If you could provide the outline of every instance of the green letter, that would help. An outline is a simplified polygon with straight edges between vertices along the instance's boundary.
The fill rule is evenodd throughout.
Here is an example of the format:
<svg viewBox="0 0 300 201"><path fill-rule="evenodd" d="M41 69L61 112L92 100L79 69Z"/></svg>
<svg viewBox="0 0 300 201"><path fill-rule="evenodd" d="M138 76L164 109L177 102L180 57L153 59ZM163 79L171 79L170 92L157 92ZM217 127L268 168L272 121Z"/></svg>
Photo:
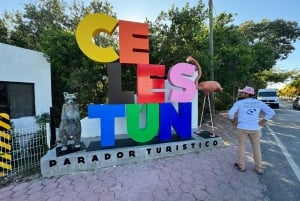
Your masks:
<svg viewBox="0 0 300 201"><path fill-rule="evenodd" d="M127 126L128 134L134 141L142 143L147 142L151 140L157 135L159 127L159 104L147 104L143 105L135 104L126 104L126 108ZM141 122L146 122L144 123L146 124L140 126ZM144 115L140 116L140 113ZM144 119L144 121L141 121L141 119Z"/></svg>

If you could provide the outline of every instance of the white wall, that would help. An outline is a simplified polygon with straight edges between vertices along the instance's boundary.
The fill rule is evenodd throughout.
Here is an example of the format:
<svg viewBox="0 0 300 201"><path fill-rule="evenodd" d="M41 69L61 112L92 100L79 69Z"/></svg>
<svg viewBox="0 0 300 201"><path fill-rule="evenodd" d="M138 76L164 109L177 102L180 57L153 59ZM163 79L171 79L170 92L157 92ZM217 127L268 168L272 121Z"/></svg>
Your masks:
<svg viewBox="0 0 300 201"><path fill-rule="evenodd" d="M52 105L51 88L51 69L50 64L41 52L34 51L9 45L0 43L0 81L15 82L34 83L35 101L36 116L46 112L49 113L49 109ZM34 123L34 119L35 118L31 117L31 121L28 117L13 120L15 127L31 126L28 125Z"/></svg>

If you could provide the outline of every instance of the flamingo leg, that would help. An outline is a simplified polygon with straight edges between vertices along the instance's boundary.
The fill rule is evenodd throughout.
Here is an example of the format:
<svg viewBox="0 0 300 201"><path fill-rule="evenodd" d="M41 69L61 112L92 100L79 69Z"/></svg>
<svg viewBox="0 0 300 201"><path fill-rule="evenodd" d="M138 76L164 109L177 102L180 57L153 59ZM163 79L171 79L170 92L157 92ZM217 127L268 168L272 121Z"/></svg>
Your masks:
<svg viewBox="0 0 300 201"><path fill-rule="evenodd" d="M198 132L196 132L200 134L201 130L201 129L203 118L204 112L206 101L206 96L205 94L203 102L203 106L201 114L200 124L198 128Z"/></svg>
<svg viewBox="0 0 300 201"><path fill-rule="evenodd" d="M215 137L214 126L212 115L211 106L210 102L210 98L208 94L208 99L209 107L210 115L212 127L212 133L211 137Z"/></svg>

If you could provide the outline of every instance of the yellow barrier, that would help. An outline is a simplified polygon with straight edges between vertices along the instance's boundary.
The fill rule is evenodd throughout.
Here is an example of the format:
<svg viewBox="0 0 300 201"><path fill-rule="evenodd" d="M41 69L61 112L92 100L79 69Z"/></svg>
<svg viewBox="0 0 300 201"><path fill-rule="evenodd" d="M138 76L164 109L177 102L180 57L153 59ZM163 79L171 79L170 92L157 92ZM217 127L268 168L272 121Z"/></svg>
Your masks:
<svg viewBox="0 0 300 201"><path fill-rule="evenodd" d="M5 172L12 170L11 159L12 161L11 152L11 148L12 150L11 143L11 136L7 133L6 132L10 130L11 127L9 121L9 115L5 113L0 113L0 177L6 176Z"/></svg>

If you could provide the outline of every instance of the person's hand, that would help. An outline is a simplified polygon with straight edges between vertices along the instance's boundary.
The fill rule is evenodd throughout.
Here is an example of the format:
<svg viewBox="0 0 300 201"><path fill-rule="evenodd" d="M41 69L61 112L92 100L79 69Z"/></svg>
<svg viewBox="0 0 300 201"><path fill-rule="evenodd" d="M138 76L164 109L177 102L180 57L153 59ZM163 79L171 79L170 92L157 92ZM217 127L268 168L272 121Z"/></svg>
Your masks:
<svg viewBox="0 0 300 201"><path fill-rule="evenodd" d="M234 126L237 126L237 122L238 124L237 119L232 119L231 122Z"/></svg>
<svg viewBox="0 0 300 201"><path fill-rule="evenodd" d="M264 126L267 121L268 120L263 119L259 121L259 125L262 126Z"/></svg>

